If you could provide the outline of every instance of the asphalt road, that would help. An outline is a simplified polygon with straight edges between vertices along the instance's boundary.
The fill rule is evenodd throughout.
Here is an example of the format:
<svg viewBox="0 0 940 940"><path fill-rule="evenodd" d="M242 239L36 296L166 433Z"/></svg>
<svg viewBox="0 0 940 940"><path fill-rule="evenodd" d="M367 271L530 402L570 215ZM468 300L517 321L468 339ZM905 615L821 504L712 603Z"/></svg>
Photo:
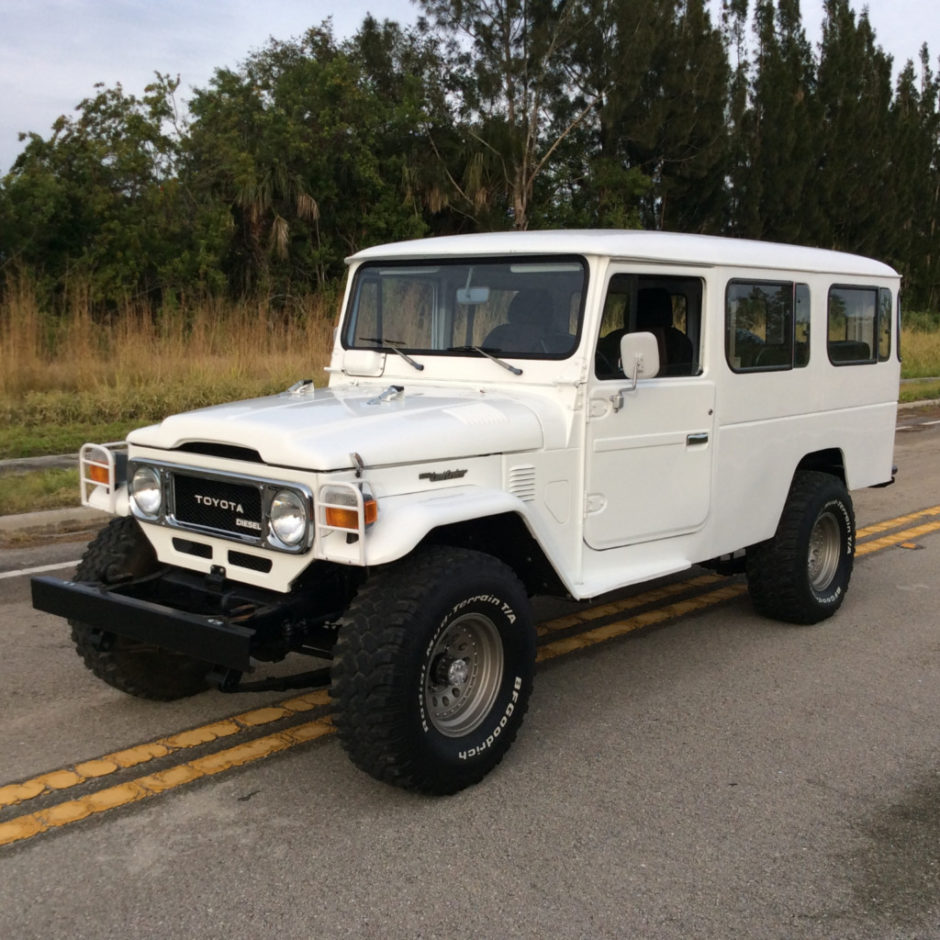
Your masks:
<svg viewBox="0 0 940 940"><path fill-rule="evenodd" d="M323 721L329 706L279 693L227 696L214 692L168 706L133 700L97 682L76 659L63 622L30 609L27 578L2 573L77 559L82 546L68 543L0 551L0 630L6 642L0 665L0 831L19 835L0 851L0 937L338 937L940 938L940 626L936 609L940 566L940 425L922 413L897 437L898 484L854 494L862 537L851 589L838 616L814 628L790 627L756 617L738 580L648 586L612 622L648 628L543 661L523 731L501 766L480 785L444 800L419 797L376 783L353 768ZM167 788L137 799L132 781L154 771ZM104 756L118 751L141 764L112 773ZM211 722L224 741L176 734ZM42 776L44 791L33 798L9 786ZM220 764L214 755L234 745L238 756ZM203 768L186 784L184 768Z"/></svg>

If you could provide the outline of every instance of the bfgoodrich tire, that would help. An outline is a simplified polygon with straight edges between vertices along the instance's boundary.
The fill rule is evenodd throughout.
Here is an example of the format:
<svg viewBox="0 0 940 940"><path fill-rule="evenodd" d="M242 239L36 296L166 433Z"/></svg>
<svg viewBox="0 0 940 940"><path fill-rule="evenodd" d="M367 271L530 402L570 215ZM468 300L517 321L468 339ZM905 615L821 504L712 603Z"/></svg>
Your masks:
<svg viewBox="0 0 940 940"><path fill-rule="evenodd" d="M100 679L123 692L146 699L167 701L190 696L206 689L209 664L128 638L101 631L77 621L69 620L72 639L87 668ZM134 517L116 517L101 531L87 548L76 572L75 581L113 584L150 574L159 567L152 549Z"/></svg>
<svg viewBox="0 0 940 940"><path fill-rule="evenodd" d="M813 624L829 617L841 606L848 588L853 568L855 536L855 520L851 498L840 480L828 474L814 471L800 471L795 476L775 536L770 540L748 549L746 561L749 593L756 609L766 616L797 624Z"/></svg>
<svg viewBox="0 0 940 940"><path fill-rule="evenodd" d="M355 764L375 778L402 787L435 794L450 794L479 781L501 760L519 729L531 692L535 658L535 633L526 591L510 568L491 556L465 549L431 548L371 577L356 596L340 626L334 654L331 692L338 738Z"/></svg>

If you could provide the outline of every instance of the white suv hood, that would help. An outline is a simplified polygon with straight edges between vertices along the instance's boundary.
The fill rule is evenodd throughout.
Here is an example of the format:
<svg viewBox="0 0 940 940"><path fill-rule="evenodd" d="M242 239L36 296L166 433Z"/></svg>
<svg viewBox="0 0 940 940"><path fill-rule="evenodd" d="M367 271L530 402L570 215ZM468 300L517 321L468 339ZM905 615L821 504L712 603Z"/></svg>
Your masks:
<svg viewBox="0 0 940 940"><path fill-rule="evenodd" d="M541 448L544 434L536 414L525 405L499 395L468 390L465 394L424 387L407 389L387 402L376 399L386 386L348 389L319 389L221 405L169 417L160 424L136 430L127 437L132 445L171 450L193 442L233 445L257 451L265 463L321 471L352 467L351 452L359 454L366 466L437 460Z"/></svg>

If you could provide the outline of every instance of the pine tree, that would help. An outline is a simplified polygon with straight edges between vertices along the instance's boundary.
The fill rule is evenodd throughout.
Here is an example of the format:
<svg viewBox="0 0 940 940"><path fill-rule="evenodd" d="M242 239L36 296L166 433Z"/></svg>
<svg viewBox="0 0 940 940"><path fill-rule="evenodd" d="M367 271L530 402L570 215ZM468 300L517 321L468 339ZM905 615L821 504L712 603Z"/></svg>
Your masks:
<svg viewBox="0 0 940 940"><path fill-rule="evenodd" d="M895 234L895 253L889 260L896 265L904 277L906 302L915 308L937 310L940 306L940 231L936 220L940 209L940 114L938 108L940 81L931 71L929 52L925 44L921 49L919 81L912 61L907 62L898 79L892 110L891 130L893 150L892 164L896 180L897 230Z"/></svg>
<svg viewBox="0 0 940 940"><path fill-rule="evenodd" d="M893 234L896 223L896 181L891 163L890 119L892 60L877 44L866 12L857 19L847 0L826 0L818 78L822 139L814 198L819 210L817 230L809 232L809 240L825 246L880 257L894 255Z"/></svg>
<svg viewBox="0 0 940 940"><path fill-rule="evenodd" d="M759 0L755 12L756 49L750 102L739 118L738 152L733 175L737 209L735 232L744 236L797 243L809 240L819 227L815 188L819 122L815 89L815 62L800 19L799 0Z"/></svg>

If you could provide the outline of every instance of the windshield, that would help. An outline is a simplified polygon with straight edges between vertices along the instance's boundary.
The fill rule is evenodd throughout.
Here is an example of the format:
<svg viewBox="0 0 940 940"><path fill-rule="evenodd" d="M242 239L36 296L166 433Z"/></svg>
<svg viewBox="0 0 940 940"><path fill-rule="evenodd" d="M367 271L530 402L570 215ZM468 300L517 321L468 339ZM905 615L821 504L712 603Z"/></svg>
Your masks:
<svg viewBox="0 0 940 940"><path fill-rule="evenodd" d="M479 355L487 353L516 358L562 359L574 352L579 336L587 267L580 257L550 257L506 260L444 261L364 264L357 273L343 335L345 348L382 349L408 354Z"/></svg>

